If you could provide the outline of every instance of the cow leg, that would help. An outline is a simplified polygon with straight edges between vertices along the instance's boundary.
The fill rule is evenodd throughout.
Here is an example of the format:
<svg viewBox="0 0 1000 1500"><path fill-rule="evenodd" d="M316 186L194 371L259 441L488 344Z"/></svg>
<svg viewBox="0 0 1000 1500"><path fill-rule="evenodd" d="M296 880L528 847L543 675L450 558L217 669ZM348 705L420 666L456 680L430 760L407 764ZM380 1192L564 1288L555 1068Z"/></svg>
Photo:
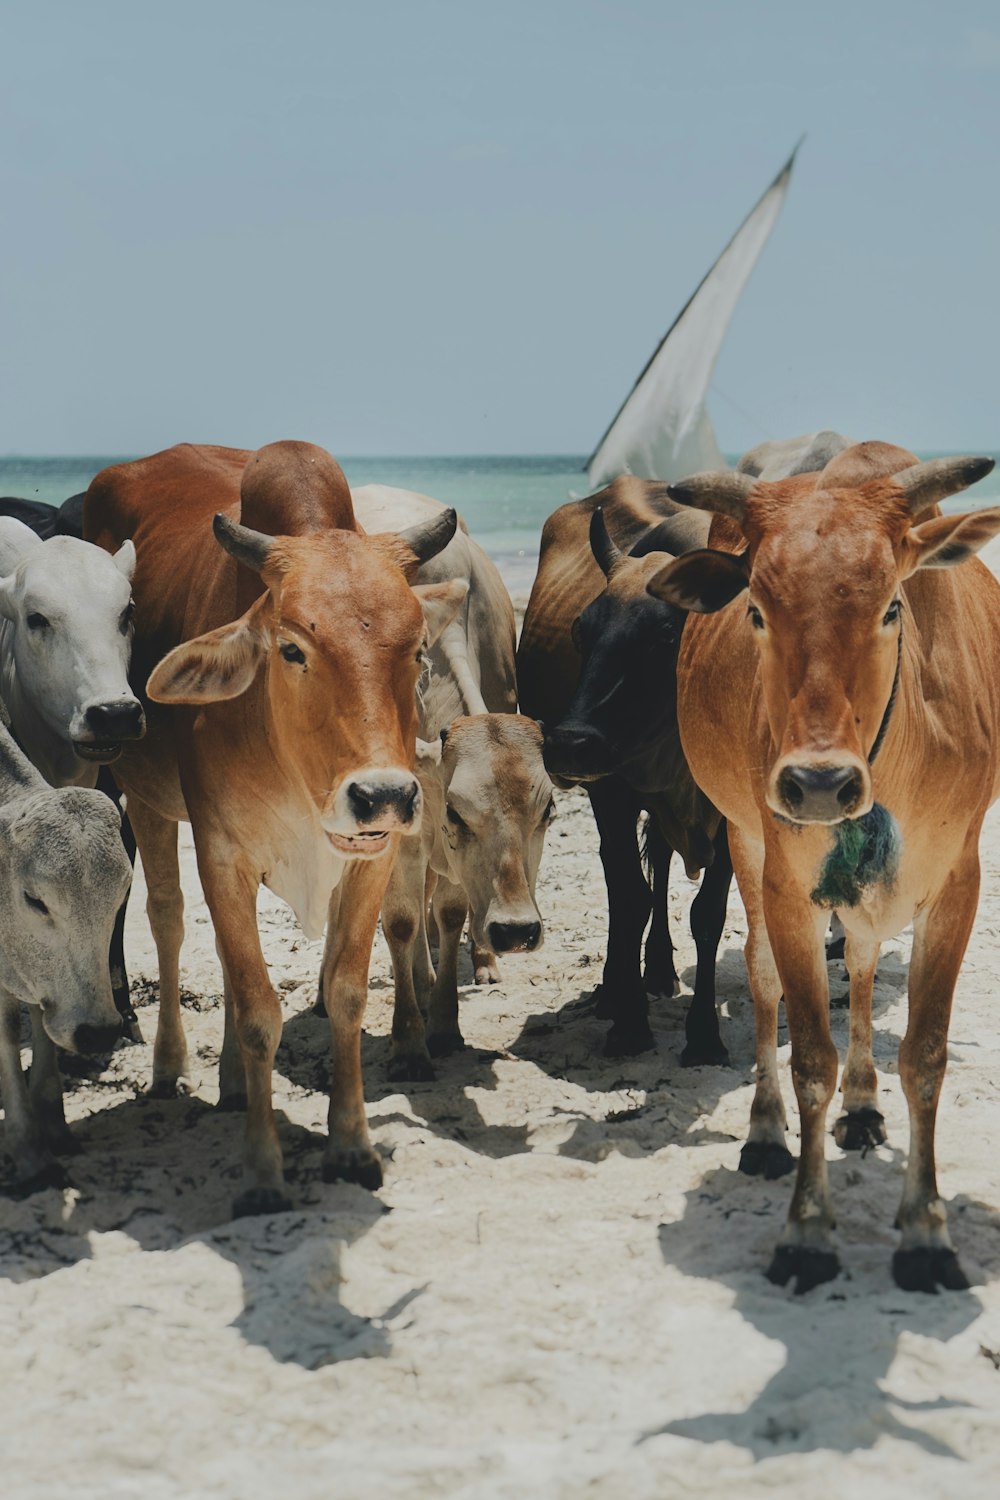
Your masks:
<svg viewBox="0 0 1000 1500"><path fill-rule="evenodd" d="M272 1068L282 1031L281 1008L270 980L259 941L256 912L259 879L250 866L220 838L219 847L205 848L206 839L199 840L196 833L199 873L214 925L246 1086L246 1128L244 1140L244 1187L233 1203L233 1217L280 1212L292 1207L284 1188L282 1152L275 1124L272 1101Z"/></svg>
<svg viewBox="0 0 1000 1500"><path fill-rule="evenodd" d="M908 988L909 1010L906 1032L900 1046L899 1071L909 1111L910 1146L897 1225L902 1233L900 1246L893 1256L893 1275L898 1285L907 1290L936 1291L939 1285L950 1290L965 1290L969 1284L952 1247L947 1226L947 1213L937 1189L934 1140L937 1109L947 1061L947 1038L954 990L976 912L979 890L978 827L973 841L936 900L916 918Z"/></svg>
<svg viewBox="0 0 1000 1500"><path fill-rule="evenodd" d="M791 873L782 861L769 859L764 878L764 897L768 930L784 994L792 1049L792 1076L798 1104L801 1142L797 1176L787 1223L767 1272L768 1279L781 1286L794 1279L799 1294L838 1275L839 1263L831 1238L834 1223L825 1156L826 1115L838 1081L838 1056L829 1027L829 994L825 955L827 914L797 894Z"/></svg>
<svg viewBox="0 0 1000 1500"><path fill-rule="evenodd" d="M461 939L468 911L468 902L464 889L441 876L436 887L432 907L439 931L439 958L436 979L429 997L427 1043L431 1056L443 1056L460 1050L466 1046L459 1027L457 970Z"/></svg>
<svg viewBox="0 0 1000 1500"><path fill-rule="evenodd" d="M177 824L163 817L134 796L130 802L130 817L147 884L147 913L157 951L159 974L159 1013L154 1049L152 1094L161 1098L191 1091L188 1051L180 1012L179 959L184 933L183 911L184 905L180 881L177 842Z"/></svg>
<svg viewBox="0 0 1000 1500"><path fill-rule="evenodd" d="M47 1146L54 1155L78 1154L80 1148L65 1121L62 1078L60 1073L57 1047L45 1030L40 1007L30 1006L32 1030L32 1058L29 1079L29 1094L32 1112Z"/></svg>
<svg viewBox="0 0 1000 1500"><path fill-rule="evenodd" d="M247 1107L247 1080L237 1030L233 989L227 971L221 947L217 938L216 947L222 969L224 993L224 1036L219 1063L219 1095L218 1108L223 1111L245 1111Z"/></svg>
<svg viewBox="0 0 1000 1500"><path fill-rule="evenodd" d="M5 1119L5 1148L13 1164L13 1181L8 1190L13 1196L24 1196L47 1187L65 1185L66 1178L62 1168L55 1162L33 1108L20 1060L21 1015L19 1001L6 991L0 990L0 1077Z"/></svg>
<svg viewBox="0 0 1000 1500"><path fill-rule="evenodd" d="M422 909L425 891L424 859L417 840L406 841L418 846L412 853L404 846L397 857L382 906L382 927L390 952L393 967L395 994L392 1030L392 1055L388 1069L389 1081L430 1081L435 1076L426 1041L424 1023L418 1004L415 986L415 952L420 943L426 951L425 926Z"/></svg>
<svg viewBox="0 0 1000 1500"><path fill-rule="evenodd" d="M726 1065L730 1059L720 1034L715 987L717 954L726 918L728 896L733 874L726 823L722 820L714 842L715 858L705 871L699 891L692 904L690 920L697 956L695 989L685 1020L686 1044L681 1055L681 1066Z"/></svg>
<svg viewBox="0 0 1000 1500"><path fill-rule="evenodd" d="M667 902L670 866L673 850L659 828L654 816L650 815L646 828L645 841L646 857L651 877L651 919L645 945L643 978L645 993L653 997L674 997L681 992L674 961L674 948L670 932Z"/></svg>
<svg viewBox="0 0 1000 1500"><path fill-rule="evenodd" d="M745 838L732 824L728 830L732 862L747 915L748 929L745 957L754 1008L756 1083L747 1141L740 1154L739 1171L773 1180L794 1170L794 1160L785 1143L787 1119L778 1079L777 1042L777 1018L782 988L764 921L762 886L762 849Z"/></svg>
<svg viewBox="0 0 1000 1500"><path fill-rule="evenodd" d="M878 1086L872 1051L872 992L880 945L876 942L865 942L848 935L845 942L850 983L849 1043L842 1083L845 1112L835 1121L833 1133L838 1145L845 1150L861 1150L883 1143L886 1138L884 1118L878 1108Z"/></svg>
<svg viewBox="0 0 1000 1500"><path fill-rule="evenodd" d="M347 919L342 922L331 917L324 960L323 979L333 1043L333 1065L329 1120L329 1143L323 1171L325 1181L350 1180L374 1190L382 1184L382 1166L369 1138L365 1112L361 1057L361 1027L367 1000L369 965L376 927L396 851L379 859L354 861L348 865L334 899Z"/></svg>
<svg viewBox="0 0 1000 1500"><path fill-rule="evenodd" d="M609 923L607 953L598 1013L610 1017L613 1021L604 1046L608 1056L633 1055L655 1046L648 1019L648 1001L639 966L640 945L651 912L651 894L641 866L635 826L639 809L635 794L614 778L607 778L587 787L600 837L600 851L608 895Z"/></svg>
<svg viewBox="0 0 1000 1500"><path fill-rule="evenodd" d="M113 997L117 1008L122 1018L123 1037L132 1043L141 1044L143 1040L140 1024L130 999L130 987L124 955L124 931L130 891L122 903L116 915L110 948L109 963ZM128 812L123 811L121 829L122 842L131 865L134 871L136 851L136 842Z"/></svg>

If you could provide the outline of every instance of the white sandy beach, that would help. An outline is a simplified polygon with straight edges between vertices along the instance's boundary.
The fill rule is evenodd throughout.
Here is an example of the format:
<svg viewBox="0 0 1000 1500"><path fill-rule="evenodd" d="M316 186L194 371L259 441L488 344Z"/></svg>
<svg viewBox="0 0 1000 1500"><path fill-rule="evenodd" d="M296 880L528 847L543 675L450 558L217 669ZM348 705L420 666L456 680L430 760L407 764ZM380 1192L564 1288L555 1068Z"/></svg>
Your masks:
<svg viewBox="0 0 1000 1500"><path fill-rule="evenodd" d="M970 1295L904 1295L890 1279L893 1225L907 1131L894 1058L905 1023L906 938L884 950L875 993L875 1045L890 1143L861 1159L828 1144L844 1274L800 1299L762 1275L786 1213L792 1179L771 1184L736 1173L752 1091L752 1017L742 957L745 918L734 887L718 972L731 1068L682 1071L677 1063L695 956L686 921L692 890L676 866L670 907L685 995L653 1007L659 1050L640 1059L603 1060L603 1023L586 1000L604 961L605 904L593 822L583 793L561 795L539 882L547 939L540 953L504 960L500 986L464 989L465 1054L439 1062L435 1084L386 1084L392 989L387 949L376 940L364 1055L370 1127L387 1165L381 1193L321 1182L329 1031L311 1010L321 950L270 895L261 899L262 938L287 1021L273 1081L296 1211L230 1223L243 1119L213 1112L222 1021L221 980L187 829L184 838L186 1023L196 1064L196 1094L167 1103L146 1098L155 1020L155 962L138 871L126 944L147 1045L119 1050L105 1076L72 1082L66 1105L84 1151L69 1163L74 1189L0 1203L0 1374L3 1396L3 1493L10 1500L270 1500L274 1497L468 1497L473 1500L744 1495L995 1496L1000 1420L1000 1033L1000 810L986 823L981 909L958 989L938 1138L940 1179L962 1263L978 1285ZM846 1046L846 1010L833 1011L836 1037ZM834 994L844 993L842 965L831 965Z"/></svg>

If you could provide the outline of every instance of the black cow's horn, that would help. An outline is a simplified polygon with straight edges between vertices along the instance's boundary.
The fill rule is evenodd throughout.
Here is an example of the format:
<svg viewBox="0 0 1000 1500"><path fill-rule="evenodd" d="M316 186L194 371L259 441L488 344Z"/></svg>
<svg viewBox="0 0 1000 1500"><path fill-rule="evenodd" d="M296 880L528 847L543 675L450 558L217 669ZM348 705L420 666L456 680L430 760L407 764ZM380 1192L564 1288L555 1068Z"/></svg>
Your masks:
<svg viewBox="0 0 1000 1500"><path fill-rule="evenodd" d="M457 527L457 514L453 507L442 511L431 520L420 524L398 533L398 537L412 552L417 562L422 564L439 554L454 537Z"/></svg>
<svg viewBox="0 0 1000 1500"><path fill-rule="evenodd" d="M623 554L609 535L603 515L602 507L597 506L592 514L589 532L591 548L595 559L605 576L609 576L613 568L621 561Z"/></svg>
<svg viewBox="0 0 1000 1500"><path fill-rule="evenodd" d="M935 459L909 466L892 477L903 493L912 515L916 517L939 502L968 487L987 475L994 467L994 460L988 457L956 456Z"/></svg>
<svg viewBox="0 0 1000 1500"><path fill-rule="evenodd" d="M701 472L667 487L668 497L677 503L693 508L721 513L742 524L744 518L747 499L756 482L753 476L735 471Z"/></svg>
<svg viewBox="0 0 1000 1500"><path fill-rule="evenodd" d="M218 513L213 517L213 533L224 550L242 564L258 574L266 562L274 538L229 520L224 514Z"/></svg>

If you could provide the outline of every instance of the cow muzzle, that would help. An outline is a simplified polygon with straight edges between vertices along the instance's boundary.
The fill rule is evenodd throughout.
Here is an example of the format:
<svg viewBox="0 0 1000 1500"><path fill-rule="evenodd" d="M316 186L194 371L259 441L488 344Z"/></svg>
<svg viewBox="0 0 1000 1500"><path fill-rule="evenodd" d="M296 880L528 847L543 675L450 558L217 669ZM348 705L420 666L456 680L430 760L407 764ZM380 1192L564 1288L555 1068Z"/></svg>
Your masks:
<svg viewBox="0 0 1000 1500"><path fill-rule="evenodd" d="M419 830L422 807L422 792L413 773L400 770L364 769L345 778L331 800L322 819L329 839L338 852L354 857L372 857L386 851L393 833L414 834Z"/></svg>
<svg viewBox="0 0 1000 1500"><path fill-rule="evenodd" d="M569 723L556 726L543 737L543 762L548 773L558 784L568 785L597 780L611 773L615 769L617 758L614 747L600 731L584 723Z"/></svg>
<svg viewBox="0 0 1000 1500"><path fill-rule="evenodd" d="M143 710L137 699L130 697L86 705L81 715L75 715L72 730L74 751L81 759L101 764L109 763L119 757L125 742L137 741L143 737L146 728Z"/></svg>
<svg viewBox="0 0 1000 1500"><path fill-rule="evenodd" d="M804 762L786 759L774 768L769 783L767 801L772 810L785 819L798 823L836 824L846 819L862 816L872 807L871 777L868 768L863 762L852 758L844 763Z"/></svg>

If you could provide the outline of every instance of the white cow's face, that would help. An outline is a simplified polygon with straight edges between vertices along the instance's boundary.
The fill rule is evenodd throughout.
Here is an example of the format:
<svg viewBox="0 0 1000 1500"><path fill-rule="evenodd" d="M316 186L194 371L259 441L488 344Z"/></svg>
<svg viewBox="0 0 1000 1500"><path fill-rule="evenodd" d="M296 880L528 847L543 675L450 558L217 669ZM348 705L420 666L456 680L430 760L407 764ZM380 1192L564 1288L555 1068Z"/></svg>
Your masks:
<svg viewBox="0 0 1000 1500"><path fill-rule="evenodd" d="M554 814L553 788L542 763L542 735L537 723L520 715L492 714L460 719L453 724L440 751L440 774L443 791L443 831L450 850L449 864L468 895L470 930L476 945L498 953L535 950L543 940L543 923L535 901L535 884L546 832Z"/></svg>
<svg viewBox="0 0 1000 1500"><path fill-rule="evenodd" d="M113 556L93 545L74 538L57 537L29 549L9 576L0 579L0 614L13 624L13 652L20 694L58 747L54 758L50 744L45 750L62 780L71 780L84 763L108 763L119 756L124 741L139 739L146 729L142 710L127 681L131 642L131 579L135 565L135 548L129 540ZM30 726L15 725L29 754L34 758Z"/></svg>
<svg viewBox="0 0 1000 1500"><path fill-rule="evenodd" d="M115 916L128 890L132 873L120 838L120 820L110 800L102 792L73 788L39 791L0 810L0 982L12 995L42 1008L45 1029L56 1044L73 1051L99 1051L112 1044L121 1029L110 984L108 957Z"/></svg>

